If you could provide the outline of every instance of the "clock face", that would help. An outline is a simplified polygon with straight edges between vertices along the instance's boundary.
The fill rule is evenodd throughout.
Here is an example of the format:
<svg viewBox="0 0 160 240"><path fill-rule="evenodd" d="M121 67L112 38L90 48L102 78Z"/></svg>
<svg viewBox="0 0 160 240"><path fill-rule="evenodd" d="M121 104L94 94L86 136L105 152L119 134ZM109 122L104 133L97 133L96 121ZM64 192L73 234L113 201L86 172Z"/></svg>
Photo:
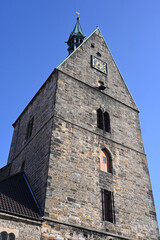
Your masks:
<svg viewBox="0 0 160 240"><path fill-rule="evenodd" d="M92 67L106 74L107 74L107 64L101 60L96 57L92 55L91 58L92 56Z"/></svg>

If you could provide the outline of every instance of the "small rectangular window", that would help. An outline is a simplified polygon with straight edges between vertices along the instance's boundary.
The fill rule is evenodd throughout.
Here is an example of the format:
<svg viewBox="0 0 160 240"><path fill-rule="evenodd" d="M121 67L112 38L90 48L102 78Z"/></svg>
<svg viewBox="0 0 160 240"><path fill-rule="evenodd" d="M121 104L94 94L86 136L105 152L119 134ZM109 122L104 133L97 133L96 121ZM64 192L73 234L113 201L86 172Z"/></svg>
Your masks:
<svg viewBox="0 0 160 240"><path fill-rule="evenodd" d="M113 197L111 192L106 190L102 189L102 209L103 217L103 221L106 221L113 222Z"/></svg>
<svg viewBox="0 0 160 240"><path fill-rule="evenodd" d="M33 126L34 118L33 116L29 121L27 126L26 139L26 140L31 137L32 133Z"/></svg>

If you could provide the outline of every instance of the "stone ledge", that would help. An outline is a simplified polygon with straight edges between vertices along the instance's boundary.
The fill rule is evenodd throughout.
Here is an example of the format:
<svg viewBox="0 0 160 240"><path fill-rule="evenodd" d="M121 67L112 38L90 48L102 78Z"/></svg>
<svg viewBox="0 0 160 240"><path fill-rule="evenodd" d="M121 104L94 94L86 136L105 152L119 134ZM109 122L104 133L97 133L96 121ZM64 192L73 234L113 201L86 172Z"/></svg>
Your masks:
<svg viewBox="0 0 160 240"><path fill-rule="evenodd" d="M76 78L71 75L70 76L67 72L61 71L63 70L58 69L58 71L77 81L82 83L82 84L86 85L91 88L99 92L103 95L105 95L114 100L120 103L133 110L139 113L140 111L134 108L119 100L103 92L98 89L97 89L94 87L90 85L89 85L86 83Z"/></svg>
<svg viewBox="0 0 160 240"><path fill-rule="evenodd" d="M44 221L48 221L63 225L64 225L77 228L84 230L91 231L96 233L103 234L108 236L115 237L120 239L129 240L134 240L136 239L126 237L121 235L121 236L119 235L107 232L106 232L92 228L81 226L76 224L68 223L61 221L56 220L46 217L42 217Z"/></svg>
<svg viewBox="0 0 160 240"><path fill-rule="evenodd" d="M101 137L110 141L121 146L136 152L145 156L146 156L146 154L135 149L128 146L124 145L123 144L109 138L96 132L89 130L81 126L67 120L63 118L56 115L55 114L54 118L60 119L60 120L73 125L77 127L78 128L80 128L86 131Z"/></svg>
<svg viewBox="0 0 160 240"><path fill-rule="evenodd" d="M31 224L41 225L43 221L42 219L36 219L28 217L25 216L12 213L8 213L10 212L0 210L0 218L8 220L8 219L14 221L19 221L24 222L29 224L33 223Z"/></svg>

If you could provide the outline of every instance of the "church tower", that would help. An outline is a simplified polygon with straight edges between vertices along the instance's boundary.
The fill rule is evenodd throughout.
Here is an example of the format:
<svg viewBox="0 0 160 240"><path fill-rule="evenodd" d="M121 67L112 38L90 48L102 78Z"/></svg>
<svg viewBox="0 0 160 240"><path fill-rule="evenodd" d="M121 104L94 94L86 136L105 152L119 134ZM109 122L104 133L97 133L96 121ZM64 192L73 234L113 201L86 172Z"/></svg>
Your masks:
<svg viewBox="0 0 160 240"><path fill-rule="evenodd" d="M18 239L69 240L143 240L158 240L158 228L148 169L146 157L144 150L138 115L139 111L114 61L102 35L98 27L87 39L84 35L78 17L76 25L67 42L69 55L53 72L14 123L14 132L7 166L1 170L0 192L1 185L23 173L31 192L38 210L32 209L32 213L37 211L33 222L24 222L13 218L18 213L12 211L12 220L2 219L2 225L11 228L21 226L17 233ZM0 211L4 210L0 201ZM31 221L31 216L24 214Z"/></svg>

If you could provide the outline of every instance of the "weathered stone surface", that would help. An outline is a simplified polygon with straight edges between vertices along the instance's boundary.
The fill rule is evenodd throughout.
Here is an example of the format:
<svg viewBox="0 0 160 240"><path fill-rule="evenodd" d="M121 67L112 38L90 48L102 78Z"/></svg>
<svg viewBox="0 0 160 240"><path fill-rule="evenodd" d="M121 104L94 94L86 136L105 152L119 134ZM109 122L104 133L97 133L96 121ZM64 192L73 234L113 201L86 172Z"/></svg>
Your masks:
<svg viewBox="0 0 160 240"><path fill-rule="evenodd" d="M7 176L8 178L10 174L10 170L11 164L9 164L0 169L0 181L1 181L7 178Z"/></svg>
<svg viewBox="0 0 160 240"><path fill-rule="evenodd" d="M45 240L103 240L101 239L108 240L122 240L127 239L120 235L115 235L111 233L104 232L100 232L95 229L89 229L81 228L74 226L57 223L54 223L54 227L53 224L51 227L52 222L51 221L47 221L48 223L42 225L42 239ZM133 239L128 239L131 240Z"/></svg>
<svg viewBox="0 0 160 240"><path fill-rule="evenodd" d="M41 237L41 223L40 221L38 222L26 219L21 218L16 216L12 216L7 214L1 214L0 212L0 232L5 231L9 234L9 233L13 233L15 236L16 240L39 240Z"/></svg>
<svg viewBox="0 0 160 240"><path fill-rule="evenodd" d="M158 239L158 228L146 158L144 151L138 115L138 110L113 60L98 28L77 50L66 59L50 77L15 123L15 128L8 161L11 165L11 175L21 171L23 167L37 199L44 214L44 222L38 226L35 222L31 223L15 220L13 216L11 220L2 219L2 227L19 229L19 239L70 240L107 240L115 239L142 240L148 239L153 240ZM113 193L113 207L114 222L103 221L101 189L107 190ZM110 133L97 128L97 108L101 108L109 113L111 129ZM111 155L112 165L112 173L100 171L100 152L103 148L107 149ZM91 55L97 56L97 51L101 53L101 60L108 63L108 76L91 67ZM34 116L34 122L32 134L28 140L25 139L28 121ZM98 81L103 81L106 87L104 91L98 90ZM93 49L90 44L95 45ZM33 230L33 236L30 235Z"/></svg>
<svg viewBox="0 0 160 240"><path fill-rule="evenodd" d="M51 128L52 130L53 114L55 101L56 81L56 73L53 73L48 80L36 95L27 108L23 112L18 119L14 125L15 128L9 156L8 163L12 162L11 171L11 175L15 174L18 172L20 172L24 161L25 161L24 170L30 183L42 210L43 210L44 206L45 196L45 191L48 168L48 163L50 148ZM27 125L31 117L34 117L34 120L32 134L30 138L26 140L25 137L26 137Z"/></svg>
<svg viewBox="0 0 160 240"><path fill-rule="evenodd" d="M104 92L111 96L135 109L137 109L133 99L130 94L122 77L117 67L101 34L98 28L85 42L82 46L77 49L71 56L58 67L58 69L63 71L67 74L80 80L93 87L97 87L98 81L103 81L107 87ZM91 55L95 56L107 63L108 67L108 76L93 68L91 68ZM101 55L100 58L97 54L98 51ZM94 44L94 48L91 47L91 44Z"/></svg>
<svg viewBox="0 0 160 240"><path fill-rule="evenodd" d="M116 234L120 233L128 238L139 239L157 239L158 233L158 229L152 196L148 194L151 189L146 159L141 134L137 108L109 52L98 29L90 38L59 67L56 98L54 125L51 142L49 169L49 188L47 186L45 212L51 218L70 223L77 224L81 226L96 228L102 231L108 231ZM115 223L103 222L102 211L101 188L113 192ZM99 167L100 163L99 155L102 148L106 148L110 153L112 158L113 174L101 172ZM104 132L103 130L97 128L97 115L96 110L100 107L109 113L111 125L111 133ZM107 63L109 72L107 76L91 67L91 54L96 55L98 50L101 54L101 59ZM97 81L104 81L107 87L103 92L97 89ZM91 43L94 43L95 49L91 48ZM68 201L71 197L75 201Z"/></svg>

